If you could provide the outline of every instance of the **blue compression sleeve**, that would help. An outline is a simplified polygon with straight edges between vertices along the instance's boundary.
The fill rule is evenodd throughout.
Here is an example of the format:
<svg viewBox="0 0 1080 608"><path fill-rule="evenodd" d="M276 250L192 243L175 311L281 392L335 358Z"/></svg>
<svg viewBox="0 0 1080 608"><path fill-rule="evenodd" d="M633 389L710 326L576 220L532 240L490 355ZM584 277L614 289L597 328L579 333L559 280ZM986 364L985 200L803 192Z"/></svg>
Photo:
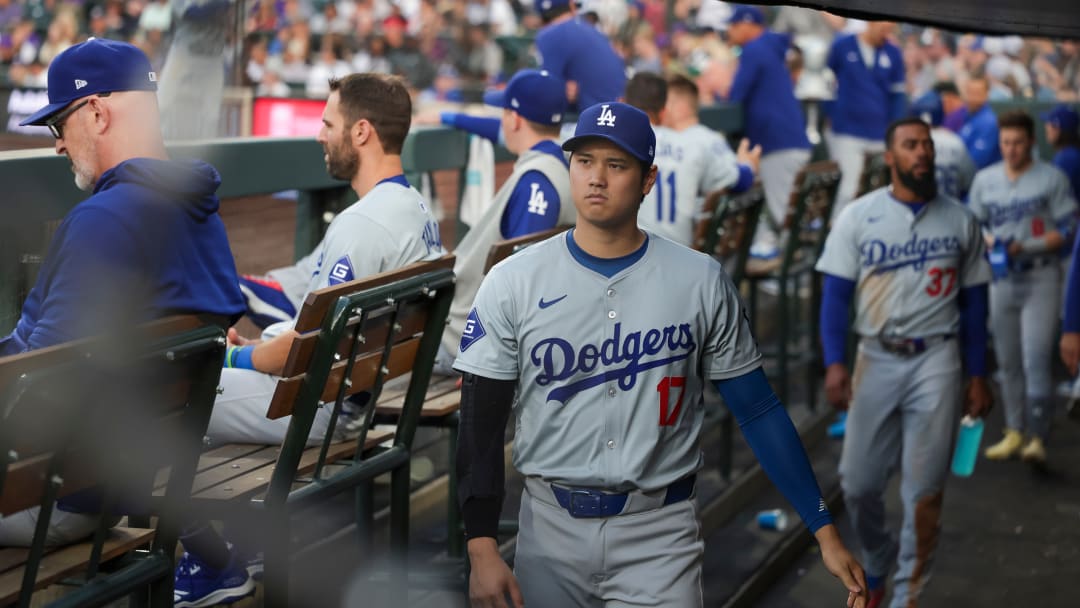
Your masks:
<svg viewBox="0 0 1080 608"><path fill-rule="evenodd" d="M714 381L714 385L735 417L746 440L769 478L796 510L806 526L812 533L833 521L824 502L813 471L796 429L786 411L768 383L763 370L759 368L736 378Z"/></svg>
<svg viewBox="0 0 1080 608"><path fill-rule="evenodd" d="M964 349L963 355L967 376L985 376L986 368L986 357L988 334L987 326L988 310L988 287L985 283L961 289L959 296L959 303L961 322L960 338Z"/></svg>
<svg viewBox="0 0 1080 608"><path fill-rule="evenodd" d="M740 163L738 164L739 174L737 182L731 187L731 191L738 193L746 191L753 185L755 177L753 170L750 166Z"/></svg>
<svg viewBox="0 0 1080 608"><path fill-rule="evenodd" d="M1064 310L1063 332L1071 333L1080 332L1080 236L1078 236L1072 250L1072 258L1066 283L1066 292Z"/></svg>
<svg viewBox="0 0 1080 608"><path fill-rule="evenodd" d="M501 126L501 120L497 118L472 116L462 113L444 112L439 116L442 124L466 131L484 138L496 144L500 144Z"/></svg>
<svg viewBox="0 0 1080 608"><path fill-rule="evenodd" d="M854 298L856 282L833 275L825 274L824 279L822 301L820 316L821 337L824 355L824 363L826 367L834 363L846 363L846 345L848 330L848 321L849 311Z"/></svg>

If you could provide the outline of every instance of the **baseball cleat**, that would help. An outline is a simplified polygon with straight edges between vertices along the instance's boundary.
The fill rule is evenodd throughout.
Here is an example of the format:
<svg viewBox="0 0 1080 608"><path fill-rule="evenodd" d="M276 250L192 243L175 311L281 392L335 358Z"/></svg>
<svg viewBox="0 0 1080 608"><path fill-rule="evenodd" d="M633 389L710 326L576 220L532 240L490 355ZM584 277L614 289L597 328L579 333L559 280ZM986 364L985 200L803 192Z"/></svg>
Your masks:
<svg viewBox="0 0 1080 608"><path fill-rule="evenodd" d="M1002 460L1010 458L1016 455L1020 450L1023 444L1023 439L1022 435L1019 431L1011 429L1006 429L1002 440L986 449L984 454L986 458L993 460Z"/></svg>
<svg viewBox="0 0 1080 608"><path fill-rule="evenodd" d="M1038 437L1034 437L1020 450L1020 455L1023 461L1034 464L1044 464L1046 461L1046 451L1042 440Z"/></svg>

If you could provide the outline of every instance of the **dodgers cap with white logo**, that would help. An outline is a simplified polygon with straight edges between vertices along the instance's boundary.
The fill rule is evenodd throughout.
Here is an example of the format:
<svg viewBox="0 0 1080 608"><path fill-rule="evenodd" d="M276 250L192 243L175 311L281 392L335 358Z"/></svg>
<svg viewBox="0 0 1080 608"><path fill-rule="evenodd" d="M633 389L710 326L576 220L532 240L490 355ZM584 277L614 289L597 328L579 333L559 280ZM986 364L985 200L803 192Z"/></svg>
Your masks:
<svg viewBox="0 0 1080 608"><path fill-rule="evenodd" d="M518 72L513 76L504 89L486 92L483 98L485 104L511 110L531 121L547 125L560 124L567 105L565 82L544 70L526 69Z"/></svg>
<svg viewBox="0 0 1080 608"><path fill-rule="evenodd" d="M728 20L728 24L743 23L754 23L760 25L764 25L765 21L764 13L759 8L745 5L735 5L731 14Z"/></svg>
<svg viewBox="0 0 1080 608"><path fill-rule="evenodd" d="M932 91L921 96L912 103L909 109L909 115L922 118L928 121L931 126L939 126L943 123L944 117L944 113L942 101L939 94Z"/></svg>
<svg viewBox="0 0 1080 608"><path fill-rule="evenodd" d="M128 43L103 39L91 38L84 42L71 46L55 57L48 67L48 104L25 120L20 125L42 125L53 115L77 99L103 93L137 90L157 91L156 75L146 55L138 48Z"/></svg>
<svg viewBox="0 0 1080 608"><path fill-rule="evenodd" d="M570 0L534 0L534 10L538 13L540 13L551 10L558 7L569 6L570 4Z"/></svg>
<svg viewBox="0 0 1080 608"><path fill-rule="evenodd" d="M648 117L643 111L624 103L616 102L606 102L594 105L584 110L579 116L574 136L562 144L563 150L573 152L585 141L591 138L599 138L611 141L642 162L652 164L655 154L655 134Z"/></svg>
<svg viewBox="0 0 1080 608"><path fill-rule="evenodd" d="M1041 118L1046 122L1051 124L1062 131L1071 132L1076 132L1080 124L1080 116L1075 109L1067 105L1063 104L1057 106L1048 112L1041 114Z"/></svg>

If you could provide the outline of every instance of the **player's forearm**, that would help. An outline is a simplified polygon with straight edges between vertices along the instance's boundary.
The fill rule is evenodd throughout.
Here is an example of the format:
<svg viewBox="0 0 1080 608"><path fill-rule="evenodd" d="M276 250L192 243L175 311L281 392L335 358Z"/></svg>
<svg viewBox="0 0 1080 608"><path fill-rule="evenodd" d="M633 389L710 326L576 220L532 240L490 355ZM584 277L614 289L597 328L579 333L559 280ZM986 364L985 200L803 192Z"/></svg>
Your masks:
<svg viewBox="0 0 1080 608"><path fill-rule="evenodd" d="M1023 255L1040 255L1057 252L1065 244L1066 240L1064 235L1059 230L1052 230L1039 237L1031 237L1020 242L1020 250Z"/></svg>
<svg viewBox="0 0 1080 608"><path fill-rule="evenodd" d="M499 118L471 116L463 113L443 112L440 116L440 122L444 125L460 129L487 139L496 144L500 143L501 127L501 122Z"/></svg>
<svg viewBox="0 0 1080 608"><path fill-rule="evenodd" d="M833 520L825 505L814 473L798 433L778 398L769 386L762 369L758 369L737 378L718 381L714 384L738 422L743 435L769 478L796 510L809 530L815 533Z"/></svg>
<svg viewBox="0 0 1080 608"><path fill-rule="evenodd" d="M294 340L300 336L295 330L289 330L275 337L248 348L252 348L250 359L254 370L275 375L281 375L287 362Z"/></svg>
<svg viewBox="0 0 1080 608"><path fill-rule="evenodd" d="M505 430L511 407L516 383L466 374L463 380L459 427L459 439L457 457L457 472L459 480L458 499L461 506L466 538L473 539L496 536L503 497L505 492L504 454Z"/></svg>

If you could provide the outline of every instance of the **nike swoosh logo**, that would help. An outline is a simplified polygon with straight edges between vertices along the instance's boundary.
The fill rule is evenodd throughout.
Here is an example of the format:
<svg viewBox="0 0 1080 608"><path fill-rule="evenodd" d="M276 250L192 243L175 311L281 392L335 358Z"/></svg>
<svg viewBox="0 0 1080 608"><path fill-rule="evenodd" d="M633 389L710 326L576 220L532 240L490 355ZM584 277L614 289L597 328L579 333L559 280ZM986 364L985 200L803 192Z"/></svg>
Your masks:
<svg viewBox="0 0 1080 608"><path fill-rule="evenodd" d="M561 301L567 297L567 294L560 297L549 301L545 301L542 296L539 302L539 309L545 309Z"/></svg>
<svg viewBox="0 0 1080 608"><path fill-rule="evenodd" d="M870 223L875 223L882 219L883 216L876 216L878 217L873 217L867 218L867 222Z"/></svg>

